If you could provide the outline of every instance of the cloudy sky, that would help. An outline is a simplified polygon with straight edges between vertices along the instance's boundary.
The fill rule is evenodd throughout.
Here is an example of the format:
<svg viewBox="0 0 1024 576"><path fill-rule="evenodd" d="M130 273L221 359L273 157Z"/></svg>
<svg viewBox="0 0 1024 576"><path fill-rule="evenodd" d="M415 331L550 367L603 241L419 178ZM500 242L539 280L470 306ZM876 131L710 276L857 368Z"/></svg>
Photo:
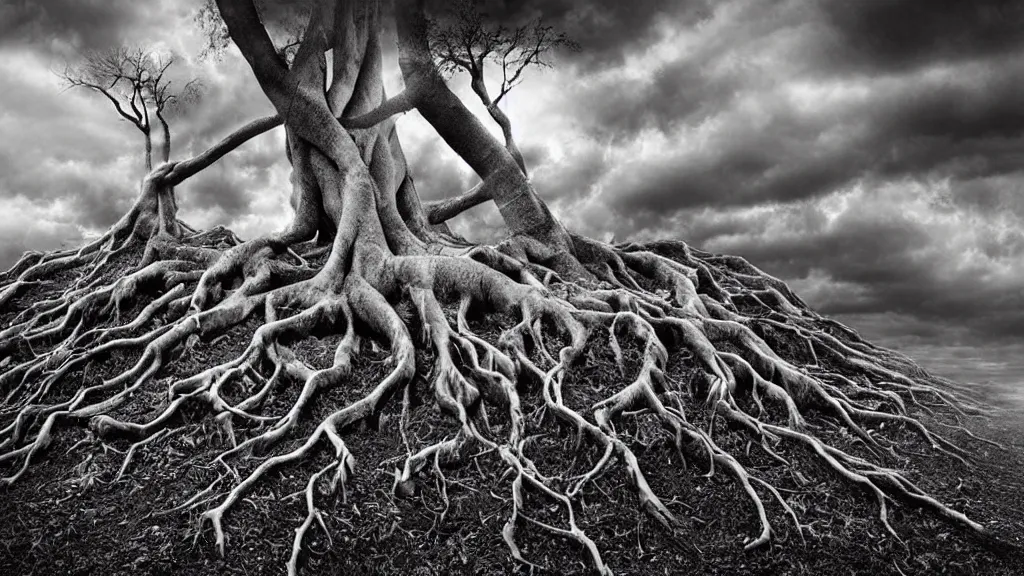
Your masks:
<svg viewBox="0 0 1024 576"><path fill-rule="evenodd" d="M711 251L739 254L788 282L811 304L880 342L907 352L935 371L966 381L989 382L1002 393L1024 385L1024 7L1014 0L723 0L494 0L490 10L512 21L541 16L580 43L580 52L555 55L553 69L532 73L504 102L537 189L570 228L606 240L680 238ZM142 169L140 135L95 94L63 89L54 72L83 53L132 42L179 55L178 82L198 76L206 87L201 102L172 119L176 159L198 153L246 121L273 111L233 47L217 62L196 59L204 40L192 19L202 0L3 0L0 4L0 268L10 265L23 250L73 246L109 225L131 204ZM178 190L184 218L197 226L225 224L247 238L287 221L288 170L279 129L254 140ZM398 125L420 192L427 200L456 195L474 184L473 175L443 148L415 112L403 116ZM486 205L461 218L455 228L470 238L484 240L502 235L497 211ZM402 86L389 39L386 80L391 93ZM462 78L452 84L486 118Z"/></svg>

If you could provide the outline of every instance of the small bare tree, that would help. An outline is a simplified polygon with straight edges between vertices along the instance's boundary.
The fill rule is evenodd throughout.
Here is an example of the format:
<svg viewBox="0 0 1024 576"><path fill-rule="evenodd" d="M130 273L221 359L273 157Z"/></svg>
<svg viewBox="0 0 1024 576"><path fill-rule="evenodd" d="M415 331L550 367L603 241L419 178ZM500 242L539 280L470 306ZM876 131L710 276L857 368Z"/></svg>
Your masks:
<svg viewBox="0 0 1024 576"><path fill-rule="evenodd" d="M201 83L196 79L191 80L180 90L174 90L172 81L167 78L167 71L176 60L173 55L164 56L136 47L125 46L102 52L96 52L86 55L81 63L67 66L58 74L66 83L68 87L81 87L100 93L110 101L119 115L138 129L144 136L146 169L152 171L152 129L153 115L161 123L164 140L162 160L169 161L171 140L167 114L179 105L198 98Z"/></svg>
<svg viewBox="0 0 1024 576"><path fill-rule="evenodd" d="M524 71L530 66L551 67L545 56L557 48L578 50L578 45L566 35L542 24L539 19L514 28L491 24L470 0L462 0L455 5L445 22L434 21L430 29L430 46L438 68L449 76L461 71L470 73L472 88L502 131L506 147L525 175L527 171L523 157L513 138L510 118L497 106L511 89L521 82ZM492 100L485 82L484 67L489 60L500 68L501 83L497 94Z"/></svg>
<svg viewBox="0 0 1024 576"><path fill-rule="evenodd" d="M162 161L166 162L170 160L171 140L170 130L167 120L167 115L178 110L182 106L198 100L202 87L200 80L196 78L190 80L179 90L174 90L172 80L166 79L166 71L177 61L173 54L166 56L155 54L150 57L152 70L146 83L145 87L154 109L155 114L161 125L164 137L164 145L162 151Z"/></svg>
<svg viewBox="0 0 1024 576"><path fill-rule="evenodd" d="M572 541L596 574L611 574L604 550L616 531L577 523L577 511L594 498L633 503L668 538L685 537L692 524L661 498L687 485L663 480L692 467L732 479L757 519L745 549L769 545L784 511L801 539L806 526L775 484L802 469L818 477L798 484L839 479L873 497L881 526L897 539L888 506L907 502L988 541L993 531L914 484L899 468L926 449L966 465L983 440L951 420L986 409L899 353L872 345L851 329L810 309L787 285L737 256L712 254L677 241L609 245L569 231L527 178L506 118L495 105L547 51L569 41L537 23L516 30L491 29L480 15L437 20L432 50L424 0L313 0L294 56L281 55L288 24L302 16L296 1L215 0L223 27L276 114L250 122L194 158L161 164L143 180L135 205L101 237L76 250L28 254L0 277L0 358L16 358L0 374L0 491L18 481L67 426L89 427L93 454L105 440L132 440L114 485L137 450L181 429L168 427L189 412L221 430L230 442L215 459L229 470L172 510L188 515L205 506L198 527L212 526L216 549L224 555L228 514L283 465L328 463L305 482L306 518L295 530L286 573L298 574L306 536L321 521L324 496L332 501L354 476L361 448L372 446L371 463L358 465L370 483L378 470L394 469L394 496L407 496L436 481L446 503L449 483L441 469L486 459L501 478L480 470L480 493L505 485L503 539L516 562L537 569L516 533ZM243 241L222 227L200 232L177 219L173 188L258 134L284 124L293 216L285 228ZM480 179L479 186L437 207L423 206L393 116L414 109ZM155 77L130 70L86 79L146 134ZM497 245L472 245L434 227L482 202L494 202L509 235ZM442 71L468 70L478 94L505 132L506 143L493 136L446 84ZM403 90L389 97L384 90L383 8L393 9ZM386 444L349 443L356 429L406 438L393 457L375 449ZM227 334L252 340L241 352L222 347L209 356L191 354L202 341L212 347ZM337 337L334 354L302 352L302 340L326 333ZM493 101L483 83L487 60L500 64L502 83ZM613 497L596 483L612 466L626 479ZM653 426L668 432L655 450L645 431ZM368 356L366 343L385 343L389 357ZM37 291L44 281L68 285L63 294ZM447 430L421 439L413 425ZM551 443L534 443L537 434L562 435Z"/></svg>

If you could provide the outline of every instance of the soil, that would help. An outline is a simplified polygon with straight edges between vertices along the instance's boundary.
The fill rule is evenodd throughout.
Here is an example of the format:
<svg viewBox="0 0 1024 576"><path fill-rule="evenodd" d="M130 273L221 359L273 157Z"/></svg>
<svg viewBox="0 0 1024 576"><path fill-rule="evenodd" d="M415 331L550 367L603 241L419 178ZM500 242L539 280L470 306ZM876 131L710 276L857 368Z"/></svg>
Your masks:
<svg viewBox="0 0 1024 576"><path fill-rule="evenodd" d="M781 445L777 452L794 465L788 468L771 459L721 422L708 422L695 400L689 418L705 427L755 475L777 486L804 526L801 533L770 494L761 491L776 533L770 545L747 553L742 548L759 530L754 510L738 483L722 472L708 478L700 463L682 463L663 429L647 415L626 416L617 432L631 444L653 489L685 524L674 535L641 511L620 467L611 467L584 491L576 521L597 543L615 574L1024 574L1024 424L1002 410L966 423L976 434L1004 443L1005 451L952 434L958 445L971 447L974 461L969 466L935 452L900 426L873 431L899 443L902 456L886 461L937 498L991 529L999 543L965 535L940 518L901 503L890 507L890 519L902 542L885 531L871 496L841 481L800 447ZM209 528L200 529L199 516L234 484L230 479L218 483L203 506L168 513L224 475L225 468L212 460L230 445L206 407L196 405L171 425L172 431L138 450L124 476L116 480L130 441L97 442L82 426L59 426L53 444L16 484L0 491L0 574L223 574L256 575L284 573L295 530L307 515L303 491L310 476L329 462L330 450L325 446L314 459L275 471L226 516L227 558L218 557ZM502 574L530 572L513 560L501 536L511 508L510 486L498 455L484 452L442 472L447 481L447 508L437 472L429 468L417 477L415 493L404 498L393 495L394 474L409 450L400 431L401 402L391 401L377 420L347 434L345 441L356 458L355 474L335 500L319 496L326 532L315 524L306 537L301 569L304 574ZM602 456L594 447L578 446L575 431L540 413L543 401L535 382L520 382L530 438L527 453L543 473L583 474ZM192 350L118 411L117 417L139 421L154 416L166 401L167 380L234 357L245 347L259 323L250 321ZM566 405L584 410L623 385L638 359L637 343L623 343L626 375L621 374L607 343L595 339L584 361L574 367L565 384ZM364 346L345 385L321 392L292 439L274 448L274 454L292 450L327 413L366 394L387 372L379 346ZM554 573L587 574L593 570L577 545L519 522L515 535L524 557ZM454 420L437 412L425 373L414 380L408 439L413 451L456 433ZM326 335L292 343L297 355L312 366L329 365L338 338ZM811 415L811 430L825 441L856 454L859 442L823 415ZM526 508L535 519L557 524L563 512L538 496L526 494ZM68 278L57 278L11 302L2 319L59 288ZM685 352L670 350L669 378L685 387L694 369ZM278 388L262 413L284 413L298 394L297 383ZM135 359L129 354L115 354L89 368L107 378ZM478 335L495 340L507 317L477 317L473 327ZM925 423L952 422L952 416L936 409L937 415L917 414ZM243 476L260 461L233 461ZM69 392L83 376L81 371L67 375ZM14 464L0 465L2 476L15 472ZM496 413L490 425L504 425Z"/></svg>

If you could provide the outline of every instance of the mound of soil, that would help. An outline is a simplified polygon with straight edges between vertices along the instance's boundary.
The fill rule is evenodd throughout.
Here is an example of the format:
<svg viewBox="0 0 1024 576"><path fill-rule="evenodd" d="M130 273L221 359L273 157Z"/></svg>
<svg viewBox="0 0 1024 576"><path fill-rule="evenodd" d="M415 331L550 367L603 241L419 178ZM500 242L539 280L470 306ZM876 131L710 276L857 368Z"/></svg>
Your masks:
<svg viewBox="0 0 1024 576"><path fill-rule="evenodd" d="M872 497L844 482L799 447L781 448L779 454L793 464L785 466L746 445L745 437L727 428L721 419L709 422L695 401L687 418L705 428L748 469L776 487L797 515L801 531L775 499L764 498L775 533L770 545L745 553L742 546L757 533L757 517L738 483L722 472L706 478L704 467L681 461L664 429L650 415L627 415L618 431L639 458L651 487L684 524L674 535L640 510L621 468L611 468L595 480L575 511L578 525L600 543L603 555L617 574L1024 574L1024 473L1024 429L995 410L991 419L972 418L967 424L974 433L1004 443L1006 450L980 444L961 434L949 434L956 443L972 447L974 461L968 465L931 451L918 436L896 425L883 432L901 445L901 455L887 462L937 498L989 528L1001 541L996 543L963 534L938 517L903 503L890 507L890 520L900 539L885 532ZM290 556L294 531L308 515L303 492L311 475L331 461L327 448L298 465L274 471L225 517L228 556L220 558L199 514L217 503L236 481L215 458L231 441L202 405L187 409L166 431L128 456L130 440L99 441L82 427L58 426L51 446L14 485L0 489L0 574L281 574ZM345 436L356 461L355 473L335 499L320 497L323 525L314 525L306 537L300 571L309 574L505 574L531 571L513 559L501 535L512 506L507 470L498 456L483 450L458 466L429 469L417 476L412 490L393 491L396 469L411 451L457 433L457 424L437 412L427 374L415 376L406 435L401 433L401 402L390 402L380 417ZM529 420L527 453L540 470L567 477L586 473L602 455L598 449L578 442L576 432L542 415L543 401L537 385L527 382L521 392ZM115 415L135 422L153 418L165 401L167 381L234 358L247 345L259 323L251 320L193 349L143 389ZM345 384L321 392L292 439L274 448L274 454L291 450L330 412L365 395L387 372L379 346L366 346ZM565 404L583 411L621 386L624 379L607 339L593 341L585 361L573 367L565 382ZM524 557L556 574L591 573L585 552L572 542L521 524L515 538ZM83 379L109 377L135 362L137 354L117 353L70 374L49 395L71 395ZM291 343L296 355L315 368L329 365L339 336L325 335ZM48 279L8 304L0 317L5 323L33 302L58 293L73 274ZM864 443L824 417L811 426L819 439L857 454ZM277 388L265 413L284 413L297 397L297 385ZM692 367L686 354L671 350L667 377L685 383ZM476 333L494 338L511 319L494 316L474 319ZM556 512L549 502L527 494L526 504L539 521ZM952 421L952 415L937 407L934 414L916 413L929 427ZM625 373L635 370L640 353L636 343L623 347ZM235 463L242 478L258 464L256 458ZM0 465L1 475L10 475L20 464ZM491 426L505 425L496 415Z"/></svg>

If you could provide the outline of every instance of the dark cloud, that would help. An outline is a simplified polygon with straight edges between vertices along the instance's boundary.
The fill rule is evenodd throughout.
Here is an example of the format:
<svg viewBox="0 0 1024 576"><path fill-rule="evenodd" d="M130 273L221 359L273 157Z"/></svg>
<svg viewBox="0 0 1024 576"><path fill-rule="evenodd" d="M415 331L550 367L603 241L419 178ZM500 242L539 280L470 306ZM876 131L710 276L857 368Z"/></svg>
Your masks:
<svg viewBox="0 0 1024 576"><path fill-rule="evenodd" d="M549 153L546 147L542 145L531 145L522 148L520 151L527 166L536 166L545 163L549 157Z"/></svg>
<svg viewBox="0 0 1024 576"><path fill-rule="evenodd" d="M82 244L83 234L69 214L59 215L48 205L38 206L22 200L7 201L2 204L5 220L0 223L0 270L5 270L20 258L24 252L31 250L39 251L73 247ZM23 225L29 220L37 225L28 229Z"/></svg>
<svg viewBox="0 0 1024 576"><path fill-rule="evenodd" d="M201 175L189 181L187 185L188 189L185 195L184 205L189 208L200 209L219 209L225 217L229 218L240 215L249 209L250 203L249 193L244 184L227 172L236 167L225 164L209 168Z"/></svg>
<svg viewBox="0 0 1024 576"><path fill-rule="evenodd" d="M956 61L1005 55L1020 50L1024 45L1024 5L1015 0L918 0L843 2L820 0L820 4L846 50L832 61L840 65L855 66L866 71L897 71L938 61Z"/></svg>
<svg viewBox="0 0 1024 576"><path fill-rule="evenodd" d="M1024 131L1024 66L1010 64L988 74L978 75L972 83L947 83L927 92L911 93L909 86L891 95L873 122L887 128L880 136L907 137L942 137L958 144L968 140L1021 137Z"/></svg>
<svg viewBox="0 0 1024 576"><path fill-rule="evenodd" d="M451 150L434 140L425 122L416 111L402 117L397 125L404 152L406 154L417 191L423 201L434 201L459 195L467 191L479 181Z"/></svg>
<svg viewBox="0 0 1024 576"><path fill-rule="evenodd" d="M949 204L950 210L976 213L985 218L990 218L996 215L1009 213L1024 219L1024 187L1019 182L1024 179L1024 174L1017 173L1008 177L992 177L969 179L956 182L952 185L948 199L944 198Z"/></svg>
<svg viewBox="0 0 1024 576"><path fill-rule="evenodd" d="M620 139L632 137L643 129L656 128L667 130L684 123L695 123L728 106L738 86L727 80L708 78L701 62L688 58L664 64L651 71L651 82L602 83L577 90L573 98L589 104L580 110L582 119L593 134Z"/></svg>
<svg viewBox="0 0 1024 576"><path fill-rule="evenodd" d="M787 202L828 193L856 177L863 164L849 151L834 150L810 154L806 142L792 143L777 142L769 135L752 135L750 139L731 141L712 153L683 161L667 160L663 163L610 182L610 186L620 188L609 204L611 208L639 216L666 217L678 210L692 207L713 206L748 205L770 202Z"/></svg>
<svg viewBox="0 0 1024 576"><path fill-rule="evenodd" d="M577 200L591 189L607 172L610 166L598 149L587 149L573 156L566 161L556 161L549 164L527 162L527 167L537 167L531 174L534 186L541 195L553 199L556 203Z"/></svg>
<svg viewBox="0 0 1024 576"><path fill-rule="evenodd" d="M579 52L565 52L561 54L563 62L573 61L589 70L622 64L625 55L652 42L668 27L691 26L710 16L713 4L707 0L634 0L627 2L615 0L482 0L477 3L492 19L505 23L515 24L537 19L566 34L581 46Z"/></svg>
<svg viewBox="0 0 1024 576"><path fill-rule="evenodd" d="M136 2L132 0L104 0L99 2L75 0L13 0L0 4L0 47L31 44L42 50L51 50L55 41L67 44L79 50L105 49L122 41L139 29L153 22L159 11L149 3Z"/></svg>
<svg viewBox="0 0 1024 576"><path fill-rule="evenodd" d="M284 139L279 130L258 137L246 143L209 168L191 178L181 186L182 208L186 209L218 211L221 218L232 220L250 213L253 209L253 203L258 195L269 193L287 197L291 192L290 185L284 189L268 189L276 174L282 178L291 171L284 154ZM206 144L196 149L205 149Z"/></svg>
<svg viewBox="0 0 1024 576"><path fill-rule="evenodd" d="M578 108L577 115L591 133L627 139L642 130L653 128L668 131L682 124L696 124L734 105L737 98L750 91L764 89L774 73L772 62L757 62L757 54L771 37L801 24L780 1L749 3L723 17L697 3L680 3L674 7L690 15L687 19L668 16L651 24L652 28L662 30L662 37L654 35L641 42L633 42L630 35L619 39L615 52L623 59L631 57L630 63L622 69L626 74L595 78L591 69L571 68L580 80L564 87L572 101L587 104ZM700 34L699 41L686 42L687 34ZM617 36L605 36L610 49ZM631 69L644 70L642 75L630 74ZM719 11L724 11L730 4L718 4ZM715 24L728 17L727 26ZM630 3L616 4L626 11ZM672 51L673 43L680 47ZM702 34L701 30L715 30Z"/></svg>
<svg viewBox="0 0 1024 576"><path fill-rule="evenodd" d="M803 202L802 206L777 210L769 216L727 218L697 232L714 250L742 254L765 269L784 278L797 279L802 293L821 311L830 315L862 315L888 311L914 318L931 326L928 330L965 329L973 341L1006 339L1024 334L1024 273L1005 275L1000 268L1024 258L1024 230L1003 231L981 228L975 238L950 240L949 235L970 222L959 213L947 215L945 224L925 223L936 217L919 203L896 202L885 213L873 214L864 206L847 207L839 215L828 216L830 209L814 202ZM967 254L968 247L981 251L979 255ZM864 202L848 194L846 202Z"/></svg>
<svg viewBox="0 0 1024 576"><path fill-rule="evenodd" d="M770 90L761 100L769 115L755 129L740 110L726 107L716 116L724 125L714 135L712 145L694 153L669 154L664 160L640 167L637 172L610 180L609 206L615 210L666 217L676 210L697 206L751 205L766 202L787 202L824 195L857 180L939 176L968 179L1017 172L1024 157L1024 66L1009 64L977 72L973 78L929 81L911 78L880 85L856 102L818 114L804 112L781 99L778 93Z"/></svg>
<svg viewBox="0 0 1024 576"><path fill-rule="evenodd" d="M817 308L863 329L866 336L902 348L964 378L1007 378L1014 339L1024 335L1024 103L1024 5L1008 0L958 1L695 0L480 0L492 18L511 25L539 18L580 42L581 52L556 54L553 69L531 74L505 101L535 186L570 227L604 239L679 237L716 251L739 254L788 281ZM192 58L204 41L190 18L198 3L59 0L33 3L18 0L0 5L0 74L9 79L0 97L0 211L0 268L23 250L79 243L120 216L134 198L141 170L139 134L116 119L106 103L80 92L62 92L47 68L79 52L139 41L182 55L176 83L200 76L206 87L201 102L178 113L172 121L175 159L199 153L244 123L273 111L244 61L230 48L219 62L196 63ZM281 130L254 140L178 189L184 218L200 226L224 224L249 237L286 222L289 185ZM429 202L468 190L477 179L414 112L399 120L399 130L420 195ZM494 240L505 233L494 205L483 205L454 221L455 230L475 240ZM391 29L384 44L389 92L401 89ZM452 86L492 129L463 77ZM264 3L268 20L279 21L280 2ZM985 369L969 370L970 362L987 362Z"/></svg>
<svg viewBox="0 0 1024 576"><path fill-rule="evenodd" d="M975 82L939 86L932 90L914 93L910 84L880 102L871 121L875 128L871 140L865 144L880 153L872 164L877 172L888 175L901 175L943 170L950 175L966 178L998 174L1018 170L1024 157L1024 81L1024 65L1016 64L997 68L977 78Z"/></svg>

